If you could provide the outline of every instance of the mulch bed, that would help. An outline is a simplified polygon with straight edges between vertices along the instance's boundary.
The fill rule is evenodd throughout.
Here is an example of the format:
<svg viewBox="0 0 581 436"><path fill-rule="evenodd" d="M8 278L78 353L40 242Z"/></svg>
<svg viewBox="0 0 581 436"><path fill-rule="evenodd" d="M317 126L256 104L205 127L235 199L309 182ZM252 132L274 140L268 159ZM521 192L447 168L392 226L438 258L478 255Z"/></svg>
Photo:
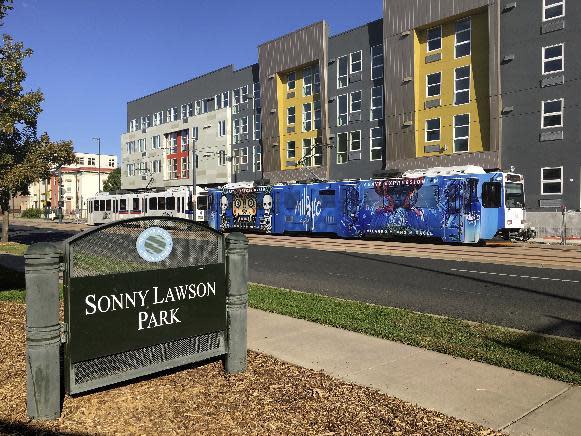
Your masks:
<svg viewBox="0 0 581 436"><path fill-rule="evenodd" d="M220 361L117 387L74 398L65 397L61 419L50 422L30 421L26 415L25 324L25 306L17 303L0 303L0 434L44 433L95 434L127 433L132 434L200 434L225 435L272 434L353 435L359 434L428 435L492 435L497 433L474 424L421 408L371 389L339 381L319 372L291 365L265 355L249 352L248 371L237 375L225 375Z"/></svg>

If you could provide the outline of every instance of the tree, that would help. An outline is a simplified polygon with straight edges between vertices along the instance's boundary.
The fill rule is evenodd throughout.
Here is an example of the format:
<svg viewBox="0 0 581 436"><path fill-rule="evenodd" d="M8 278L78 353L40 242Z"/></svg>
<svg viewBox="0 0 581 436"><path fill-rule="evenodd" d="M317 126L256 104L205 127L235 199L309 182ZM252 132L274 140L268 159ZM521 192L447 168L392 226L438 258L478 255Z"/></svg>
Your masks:
<svg viewBox="0 0 581 436"><path fill-rule="evenodd" d="M115 191L121 189L121 168L116 168L110 173L108 177L105 181L103 185L103 190L107 192Z"/></svg>
<svg viewBox="0 0 581 436"><path fill-rule="evenodd" d="M20 193L26 193L28 185L36 180L49 178L52 171L61 166L73 163L75 158L71 141L62 141L52 142L47 133L37 136L37 122L41 109L41 104L44 98L40 90L25 92L23 86L26 76L23 66L23 61L32 55L32 50L24 47L22 43L14 41L10 35L3 34L0 49L0 211L3 215L2 230L2 242L8 242L9 206L10 198ZM12 0L0 0L0 28L7 12L12 9Z"/></svg>

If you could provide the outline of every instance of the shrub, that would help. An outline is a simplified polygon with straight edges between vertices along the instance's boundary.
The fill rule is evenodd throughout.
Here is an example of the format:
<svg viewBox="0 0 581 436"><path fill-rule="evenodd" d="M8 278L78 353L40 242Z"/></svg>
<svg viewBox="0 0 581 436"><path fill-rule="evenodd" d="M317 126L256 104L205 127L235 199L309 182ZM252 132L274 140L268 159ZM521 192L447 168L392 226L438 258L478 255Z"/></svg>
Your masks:
<svg viewBox="0 0 581 436"><path fill-rule="evenodd" d="M43 210L38 208L30 208L24 210L21 215L22 218L41 218L45 215L44 214Z"/></svg>

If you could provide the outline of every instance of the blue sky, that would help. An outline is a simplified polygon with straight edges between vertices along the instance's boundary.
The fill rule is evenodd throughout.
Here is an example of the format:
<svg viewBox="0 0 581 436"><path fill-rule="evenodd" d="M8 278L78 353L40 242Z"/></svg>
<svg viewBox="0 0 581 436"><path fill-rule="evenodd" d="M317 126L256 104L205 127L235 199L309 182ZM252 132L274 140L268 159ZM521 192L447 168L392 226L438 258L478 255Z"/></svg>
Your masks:
<svg viewBox="0 0 581 436"><path fill-rule="evenodd" d="M101 137L102 153L120 154L120 135L125 130L126 102L229 64L238 68L257 62L257 45L321 19L327 20L333 35L381 17L382 0L362 0L355 2L336 0L311 1L299 0L288 2L257 0L208 1L200 0L14 0L14 8L5 19L5 25L0 31L8 33L34 50L34 55L24 64L28 74L26 89L42 89L45 96L42 113L39 119L39 132L47 131L53 139L72 139L77 151L96 152L97 146L90 138Z"/></svg>

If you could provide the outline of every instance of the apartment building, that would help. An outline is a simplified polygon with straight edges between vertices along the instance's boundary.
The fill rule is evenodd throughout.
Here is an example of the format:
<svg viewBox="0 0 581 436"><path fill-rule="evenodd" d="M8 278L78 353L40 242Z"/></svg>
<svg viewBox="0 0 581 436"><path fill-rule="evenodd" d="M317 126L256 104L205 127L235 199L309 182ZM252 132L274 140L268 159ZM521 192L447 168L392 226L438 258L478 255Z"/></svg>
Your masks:
<svg viewBox="0 0 581 436"><path fill-rule="evenodd" d="M62 179L63 193L62 200L64 213L69 214L75 211L79 211L83 217L86 216L86 200L102 190L104 183L112 171L118 167L117 155L110 155L78 152L74 154L77 159L76 163L62 167L60 171ZM43 208L50 204L51 208L57 208L59 199L59 181L58 174L53 174L50 179L37 181L28 187L29 196L19 196L20 209L35 208Z"/></svg>
<svg viewBox="0 0 581 436"><path fill-rule="evenodd" d="M121 136L122 150L122 188L131 190L151 188L161 188L196 184L206 187L237 181L253 180L261 177L260 118L260 89L257 78L257 65L234 71L231 65L128 103L127 114L127 132Z"/></svg>

